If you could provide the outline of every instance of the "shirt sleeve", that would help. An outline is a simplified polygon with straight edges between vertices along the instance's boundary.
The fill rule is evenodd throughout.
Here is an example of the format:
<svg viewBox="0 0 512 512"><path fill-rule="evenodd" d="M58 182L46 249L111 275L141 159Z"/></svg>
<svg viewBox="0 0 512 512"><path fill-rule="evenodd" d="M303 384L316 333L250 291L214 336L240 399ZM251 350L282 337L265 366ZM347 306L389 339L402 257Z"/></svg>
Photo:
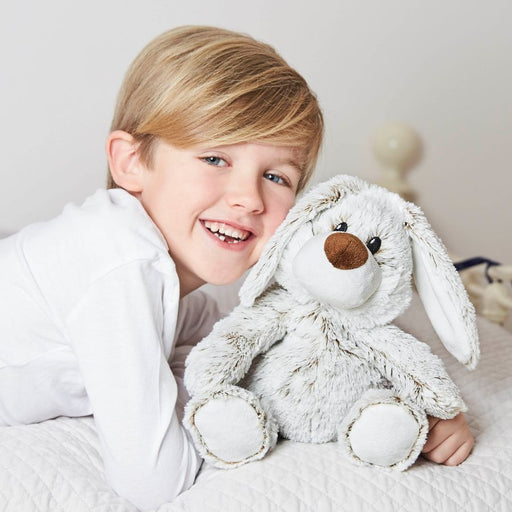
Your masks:
<svg viewBox="0 0 512 512"><path fill-rule="evenodd" d="M201 291L195 291L183 298L180 303L178 319L176 331L174 348L169 363L178 385L178 397L176 410L179 418L182 418L184 406L190 398L185 388L184 381L185 361L191 349L200 341L210 333L214 325L222 316L219 310L216 300L208 294Z"/></svg>
<svg viewBox="0 0 512 512"><path fill-rule="evenodd" d="M171 500L192 485L200 464L200 460L187 433L181 425L175 410L178 395L177 384L169 367L164 348L163 331L170 332L169 326L164 326L164 322L176 320L176 315L165 315L166 308L178 308L178 287L177 276L165 276L150 262L141 261L128 264L113 271L92 284L85 295L67 317L66 326L69 338L77 357L92 408L101 445L107 479L114 490L142 510L152 509ZM176 293L167 294L170 287Z"/></svg>

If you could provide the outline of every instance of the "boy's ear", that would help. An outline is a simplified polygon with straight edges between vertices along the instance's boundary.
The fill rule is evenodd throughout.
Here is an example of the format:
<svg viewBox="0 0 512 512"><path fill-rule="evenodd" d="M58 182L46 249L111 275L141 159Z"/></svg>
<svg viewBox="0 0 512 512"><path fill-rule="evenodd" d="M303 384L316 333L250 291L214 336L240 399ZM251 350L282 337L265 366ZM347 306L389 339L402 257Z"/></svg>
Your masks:
<svg viewBox="0 0 512 512"><path fill-rule="evenodd" d="M143 177L143 171L144 167L139 159L138 147L139 145L130 134L121 130L115 130L107 137L106 146L106 152L108 160L110 172L115 183L120 187L130 192L135 193L142 191Z"/></svg>

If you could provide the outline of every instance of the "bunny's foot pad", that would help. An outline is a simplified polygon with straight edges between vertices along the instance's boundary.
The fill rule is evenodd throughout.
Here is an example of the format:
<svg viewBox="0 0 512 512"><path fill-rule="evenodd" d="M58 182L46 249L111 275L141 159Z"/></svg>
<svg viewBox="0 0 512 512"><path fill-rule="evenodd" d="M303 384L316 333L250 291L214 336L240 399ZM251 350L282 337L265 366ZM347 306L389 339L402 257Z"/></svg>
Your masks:
<svg viewBox="0 0 512 512"><path fill-rule="evenodd" d="M192 399L187 406L184 421L185 425L190 432L203 458L215 466L222 468L233 468L254 460L261 459L277 442L277 425L270 419L262 408L257 398L247 390L234 386L229 386L201 399Z"/></svg>
<svg viewBox="0 0 512 512"><path fill-rule="evenodd" d="M370 392L353 406L341 429L339 439L346 453L351 459L360 464L383 467L403 471L416 461L425 443L428 430L428 420L424 412L408 404L396 396L385 390L378 390Z"/></svg>

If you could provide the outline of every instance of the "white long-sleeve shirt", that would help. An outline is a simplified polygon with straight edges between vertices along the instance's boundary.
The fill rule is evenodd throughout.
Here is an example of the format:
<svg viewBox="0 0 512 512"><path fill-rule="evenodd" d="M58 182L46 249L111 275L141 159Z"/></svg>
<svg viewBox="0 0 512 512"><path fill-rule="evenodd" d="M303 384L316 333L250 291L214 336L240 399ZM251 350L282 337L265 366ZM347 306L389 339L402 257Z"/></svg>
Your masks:
<svg viewBox="0 0 512 512"><path fill-rule="evenodd" d="M68 205L60 216L48 222L31 225L15 235L0 241L0 425L33 423L62 415L79 416L93 414L100 440L107 478L114 489L142 509L150 509L171 500L191 485L200 466L200 459L180 422L180 412L187 398L182 383L185 358L192 345L208 333L219 315L214 303L203 294L192 294L179 301L179 282L166 242L137 199L121 189L98 191L81 206Z"/></svg>

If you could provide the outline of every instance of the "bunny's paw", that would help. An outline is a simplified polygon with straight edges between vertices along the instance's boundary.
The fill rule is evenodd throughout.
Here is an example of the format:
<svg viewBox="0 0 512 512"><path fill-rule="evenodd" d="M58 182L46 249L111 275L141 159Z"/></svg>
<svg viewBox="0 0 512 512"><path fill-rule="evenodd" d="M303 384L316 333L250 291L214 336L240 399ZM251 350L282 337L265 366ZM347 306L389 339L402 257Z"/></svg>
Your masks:
<svg viewBox="0 0 512 512"><path fill-rule="evenodd" d="M221 468L233 468L254 460L260 459L271 449L275 446L277 439L277 426L264 410L256 396L245 389L235 386L228 386L205 397L193 397L187 405L185 411L184 424L191 434L195 443L196 447L203 458L215 466Z"/></svg>
<svg viewBox="0 0 512 512"><path fill-rule="evenodd" d="M425 442L428 431L428 422L425 412L405 402L388 390L373 390L368 392L352 407L339 431L339 441L348 456L356 463L395 469L402 471L415 462Z"/></svg>

